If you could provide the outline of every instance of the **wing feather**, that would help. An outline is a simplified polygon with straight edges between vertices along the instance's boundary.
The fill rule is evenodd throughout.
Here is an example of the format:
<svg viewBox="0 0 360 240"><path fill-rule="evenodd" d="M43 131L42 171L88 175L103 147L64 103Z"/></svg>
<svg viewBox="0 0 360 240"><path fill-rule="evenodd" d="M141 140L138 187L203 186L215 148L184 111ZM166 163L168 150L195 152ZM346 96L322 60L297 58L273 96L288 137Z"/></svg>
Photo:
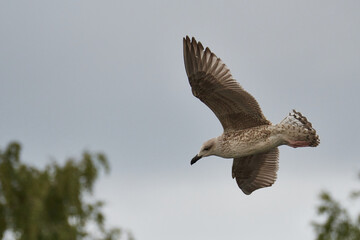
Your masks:
<svg viewBox="0 0 360 240"><path fill-rule="evenodd" d="M278 165L279 152L278 148L274 148L268 152L234 159L233 163L232 172L232 177L235 178L237 183L239 187L244 193L248 195L257 189L271 186L275 182L277 177Z"/></svg>
<svg viewBox="0 0 360 240"><path fill-rule="evenodd" d="M221 59L211 52L209 48L204 49L203 45L192 37L192 41L188 36L183 39L185 68L192 90L193 95L198 98L208 106L213 111L220 121L225 131L238 130L263 125L271 124L264 116L257 101L238 84L233 78L230 71L222 61Z"/></svg>

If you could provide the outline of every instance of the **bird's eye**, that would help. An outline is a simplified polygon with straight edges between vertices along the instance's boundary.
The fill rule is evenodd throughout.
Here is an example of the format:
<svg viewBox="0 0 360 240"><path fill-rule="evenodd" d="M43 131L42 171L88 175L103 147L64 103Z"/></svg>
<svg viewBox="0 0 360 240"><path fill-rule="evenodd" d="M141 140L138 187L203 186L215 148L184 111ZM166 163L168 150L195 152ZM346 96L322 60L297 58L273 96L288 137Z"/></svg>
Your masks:
<svg viewBox="0 0 360 240"><path fill-rule="evenodd" d="M205 147L204 150L206 151L210 150L211 146L207 146L209 147Z"/></svg>

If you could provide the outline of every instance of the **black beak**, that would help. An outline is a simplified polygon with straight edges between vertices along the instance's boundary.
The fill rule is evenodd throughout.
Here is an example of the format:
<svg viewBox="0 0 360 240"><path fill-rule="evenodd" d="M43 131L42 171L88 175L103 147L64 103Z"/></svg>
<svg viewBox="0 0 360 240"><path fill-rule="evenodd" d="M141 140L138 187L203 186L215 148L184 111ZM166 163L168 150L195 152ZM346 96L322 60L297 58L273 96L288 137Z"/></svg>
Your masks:
<svg viewBox="0 0 360 240"><path fill-rule="evenodd" d="M191 161L191 165L192 165L198 161L198 160L202 158L201 156L196 155Z"/></svg>

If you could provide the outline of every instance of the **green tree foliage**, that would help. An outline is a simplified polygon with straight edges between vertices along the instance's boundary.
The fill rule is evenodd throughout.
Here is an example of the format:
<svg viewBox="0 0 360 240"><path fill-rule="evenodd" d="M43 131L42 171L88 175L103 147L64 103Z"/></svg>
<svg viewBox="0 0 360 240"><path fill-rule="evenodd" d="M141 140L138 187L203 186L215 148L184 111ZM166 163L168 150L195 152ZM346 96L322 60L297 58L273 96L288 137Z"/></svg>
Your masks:
<svg viewBox="0 0 360 240"><path fill-rule="evenodd" d="M316 240L360 240L360 213L357 214L357 217L353 217L349 214L349 210L344 207L337 201L327 192L324 192L320 194L321 204L317 208L318 214L325 217L325 221L321 222L313 222L312 224L316 233ZM353 200L358 199L360 195L360 191L356 191L349 194Z"/></svg>
<svg viewBox="0 0 360 240"><path fill-rule="evenodd" d="M102 154L93 154L85 151L79 161L69 159L62 167L56 163L49 164L43 171L20 162L20 156L21 146L17 143L10 143L5 150L0 150L0 239L2 239L6 230L11 231L17 240L61 240L94 239L111 240L120 239L120 229L116 228L112 229L106 229L104 225L104 216L100 209L104 205L100 200L89 204L84 199L86 194L91 194L93 189L94 184L99 175L99 170L104 168L105 172L109 172L109 166L106 157ZM93 226L91 231L89 231L89 226Z"/></svg>

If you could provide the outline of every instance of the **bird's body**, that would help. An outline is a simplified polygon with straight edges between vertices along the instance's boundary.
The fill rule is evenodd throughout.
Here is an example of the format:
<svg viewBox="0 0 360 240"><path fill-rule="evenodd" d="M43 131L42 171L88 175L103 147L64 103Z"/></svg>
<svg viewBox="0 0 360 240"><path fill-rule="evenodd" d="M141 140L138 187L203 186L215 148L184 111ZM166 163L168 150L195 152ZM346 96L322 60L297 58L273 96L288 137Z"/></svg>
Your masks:
<svg viewBox="0 0 360 240"><path fill-rule="evenodd" d="M225 158L237 158L262 153L270 150L281 145L288 145L294 147L311 146L318 143L309 141L310 137L309 133L312 129L303 127L300 121L295 119L294 122L290 123L286 120L295 116L290 114L282 123L274 125L263 125L259 126L236 131L226 131L221 135L211 140L215 142L216 148L214 148L213 155ZM297 111L296 114L300 114Z"/></svg>
<svg viewBox="0 0 360 240"><path fill-rule="evenodd" d="M272 125L264 116L256 100L239 85L232 77L230 71L222 61L206 47L205 51L200 42L186 37L184 41L184 58L185 66L193 94L203 102L213 111L220 121L224 129L223 134L204 143L199 152L192 160L191 165L203 157L213 155L225 158L234 158L232 175L244 193L248 194L259 188L271 186L275 181L278 168L278 145L288 145L292 147L318 146L319 139L310 122L300 113L294 110L280 124Z"/></svg>
<svg viewBox="0 0 360 240"><path fill-rule="evenodd" d="M251 128L238 131L226 132L216 138L219 144L219 153L214 155L225 158L237 158L257 154L262 152L267 151L284 143L281 132L281 128L277 126L267 125L260 126Z"/></svg>

